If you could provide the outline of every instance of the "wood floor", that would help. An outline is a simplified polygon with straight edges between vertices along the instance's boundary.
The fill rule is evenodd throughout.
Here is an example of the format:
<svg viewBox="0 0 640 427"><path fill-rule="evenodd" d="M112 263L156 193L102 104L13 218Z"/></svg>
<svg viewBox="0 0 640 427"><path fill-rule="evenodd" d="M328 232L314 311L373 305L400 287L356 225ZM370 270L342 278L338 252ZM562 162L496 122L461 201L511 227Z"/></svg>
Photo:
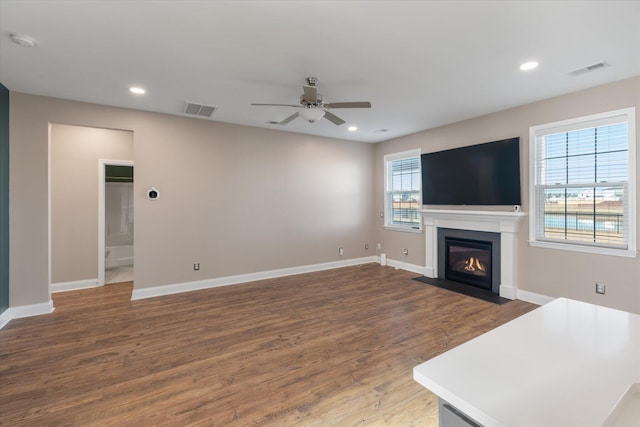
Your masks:
<svg viewBox="0 0 640 427"><path fill-rule="evenodd" d="M373 264L363 265L131 302L131 282L86 290L54 294L55 313L11 321L0 333L0 425L14 425L201 426L251 426L258 425L353 426L360 425L437 426L437 398L412 380L412 367L536 307L518 300L499 306L411 280L417 274Z"/></svg>

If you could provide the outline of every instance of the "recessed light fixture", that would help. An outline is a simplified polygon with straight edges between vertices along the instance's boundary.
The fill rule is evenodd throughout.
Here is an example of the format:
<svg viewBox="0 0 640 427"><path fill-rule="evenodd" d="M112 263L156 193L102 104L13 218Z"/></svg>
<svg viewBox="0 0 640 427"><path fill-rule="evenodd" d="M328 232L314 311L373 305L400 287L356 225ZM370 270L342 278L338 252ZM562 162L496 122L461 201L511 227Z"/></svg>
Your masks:
<svg viewBox="0 0 640 427"><path fill-rule="evenodd" d="M349 126L348 129L348 131L352 132L357 131L358 127L357 129L357 126Z"/></svg>
<svg viewBox="0 0 640 427"><path fill-rule="evenodd" d="M17 34L10 34L10 39L15 43L23 47L34 47L35 45L35 41L29 37Z"/></svg>
<svg viewBox="0 0 640 427"><path fill-rule="evenodd" d="M146 93L145 89L138 87L130 87L129 91L135 94L137 94L141 95Z"/></svg>
<svg viewBox="0 0 640 427"><path fill-rule="evenodd" d="M520 70L525 71L533 70L534 69L538 67L539 63L536 61L528 61L530 62L526 62L521 65L520 66Z"/></svg>

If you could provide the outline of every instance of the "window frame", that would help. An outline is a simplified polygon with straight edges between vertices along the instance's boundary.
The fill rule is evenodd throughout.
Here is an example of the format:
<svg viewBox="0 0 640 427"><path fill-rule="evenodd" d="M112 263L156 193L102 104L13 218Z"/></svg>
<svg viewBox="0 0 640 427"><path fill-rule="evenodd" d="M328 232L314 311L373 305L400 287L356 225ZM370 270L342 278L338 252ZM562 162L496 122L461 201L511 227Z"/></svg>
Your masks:
<svg viewBox="0 0 640 427"><path fill-rule="evenodd" d="M422 233L422 218L419 211L422 206L422 187L421 176L418 182L419 183L418 214L418 222L417 229L414 225L392 224L392 207L390 203L389 178L390 169L393 161L401 160L416 157L418 158L418 169L421 175L421 163L420 159L421 153L420 148L406 151L384 155L384 208L383 212L384 220L384 229L388 230L415 233Z"/></svg>
<svg viewBox="0 0 640 427"><path fill-rule="evenodd" d="M533 247L540 247L578 252L629 257L637 257L637 238L636 219L637 215L636 194L636 148L635 107L621 109L529 127L529 136L529 245ZM537 231L539 219L538 214L538 206L540 201L537 192L538 138L548 135L599 126L614 122L616 118L624 118L618 122L626 121L627 125L628 151L628 171L627 192L626 196L628 224L627 233L627 248L610 247L592 244L587 242L582 243L577 241L564 242L556 241L538 240Z"/></svg>

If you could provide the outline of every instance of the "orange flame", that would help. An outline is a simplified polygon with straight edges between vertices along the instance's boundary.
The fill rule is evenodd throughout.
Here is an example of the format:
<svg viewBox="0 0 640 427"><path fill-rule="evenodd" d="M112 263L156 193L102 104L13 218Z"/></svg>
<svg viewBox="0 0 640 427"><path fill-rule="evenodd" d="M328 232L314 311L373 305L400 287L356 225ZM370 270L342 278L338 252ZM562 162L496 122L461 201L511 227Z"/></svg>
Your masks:
<svg viewBox="0 0 640 427"><path fill-rule="evenodd" d="M481 271L485 271L485 267L480 263L479 258L470 257L469 259L465 260L465 265L464 269L467 271L474 271L478 270Z"/></svg>

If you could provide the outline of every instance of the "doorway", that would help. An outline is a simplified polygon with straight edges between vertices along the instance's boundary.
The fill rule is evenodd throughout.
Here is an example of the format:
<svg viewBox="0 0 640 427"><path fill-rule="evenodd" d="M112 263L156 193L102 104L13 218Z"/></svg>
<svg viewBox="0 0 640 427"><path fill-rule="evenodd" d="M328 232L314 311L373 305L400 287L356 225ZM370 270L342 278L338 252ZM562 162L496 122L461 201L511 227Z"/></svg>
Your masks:
<svg viewBox="0 0 640 427"><path fill-rule="evenodd" d="M49 247L50 289L51 293L96 287L104 284L104 183L104 163L133 165L133 131L110 129L51 123L49 127ZM111 161L100 159L119 159Z"/></svg>
<svg viewBox="0 0 640 427"><path fill-rule="evenodd" d="M98 285L133 281L134 255L134 167L132 161L124 160L111 160L99 159L100 174L99 179L100 185L98 199Z"/></svg>

